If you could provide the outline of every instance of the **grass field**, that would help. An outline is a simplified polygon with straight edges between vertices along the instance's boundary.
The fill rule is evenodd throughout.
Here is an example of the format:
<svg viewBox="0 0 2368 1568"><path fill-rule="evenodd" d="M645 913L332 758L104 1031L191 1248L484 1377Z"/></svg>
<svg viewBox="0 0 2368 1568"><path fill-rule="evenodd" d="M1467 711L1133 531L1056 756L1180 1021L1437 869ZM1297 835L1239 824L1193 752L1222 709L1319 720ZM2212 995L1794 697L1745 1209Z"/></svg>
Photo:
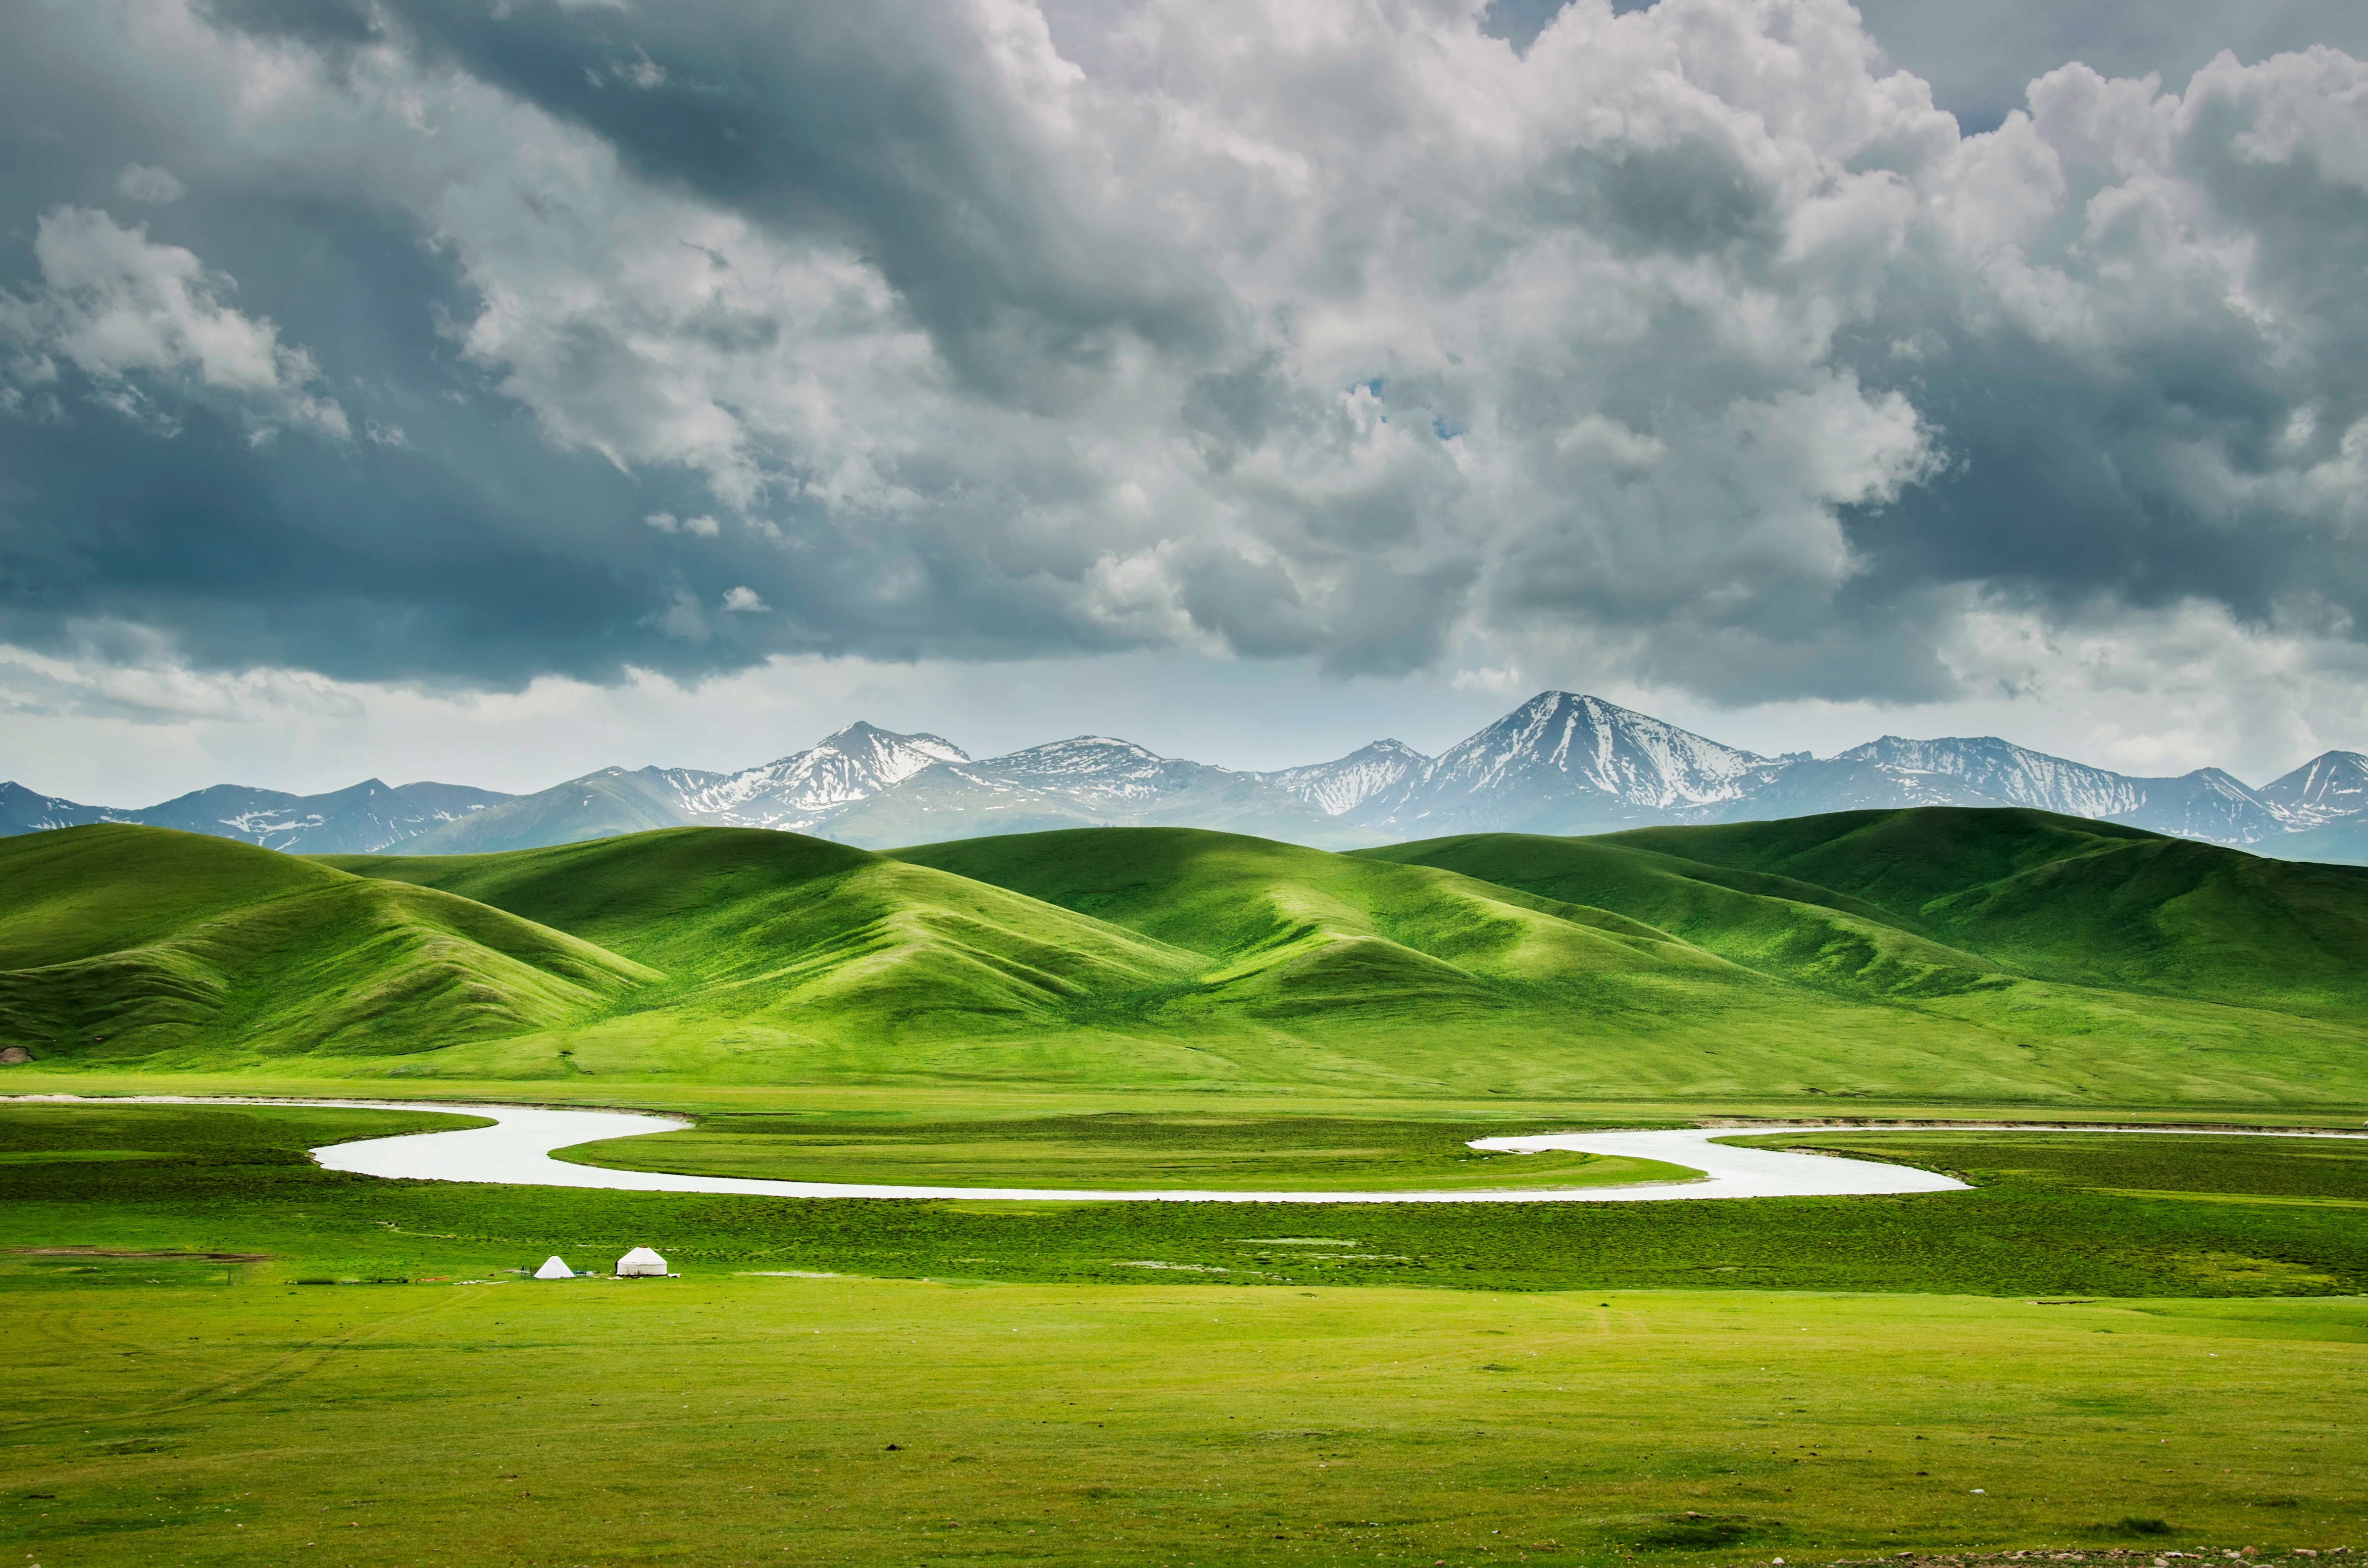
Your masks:
<svg viewBox="0 0 2368 1568"><path fill-rule="evenodd" d="M268 1255L268 1264L228 1266L209 1277L269 1282L305 1278L470 1278L538 1264L547 1255L610 1259L635 1244L654 1244L690 1274L746 1269L1046 1283L1222 1281L1241 1285L1380 1284L1511 1292L1731 1286L1800 1290L2064 1296L2349 1295L2368 1290L2368 1144L2183 1136L1827 1131L1791 1140L1951 1169L1979 1184L1975 1191L1906 1197L1648 1204L1361 1206L1348 1213L1281 1205L793 1200L385 1181L320 1171L301 1152L398 1113L278 1108L0 1105L0 1168L6 1169L10 1245ZM146 1279L153 1267L33 1260L7 1266L25 1279Z"/></svg>
<svg viewBox="0 0 2368 1568"><path fill-rule="evenodd" d="M307 1147L456 1121L431 1112L125 1105L0 1103L0 1427L7 1561L38 1563L1161 1562L1795 1562L1969 1548L2156 1551L2340 1545L2368 1534L2368 1462L2350 1432L2368 1367L2368 1143L2213 1137L1817 1129L1780 1141L1952 1171L1973 1189L1910 1197L1625 1204L1286 1205L793 1200L385 1181L322 1171ZM1184 829L1042 834L882 856L779 834L687 829L502 856L297 861L222 840L109 826L0 842L0 1041L30 1049L0 1092L424 1096L688 1111L694 1130L577 1149L569 1157L639 1167L928 1185L1489 1187L1670 1175L1586 1156L1480 1157L1467 1138L1729 1114L2358 1126L2368 1110L2368 879L2026 812L1905 812L1562 841L1489 836L1343 856ZM547 1255L594 1267L641 1244L663 1250L680 1279L527 1281Z"/></svg>
<svg viewBox="0 0 2368 1568"><path fill-rule="evenodd" d="M2368 1456L2352 1438L2364 1333L2358 1303L2170 1301L2047 1305L1951 1297L1836 1298L1739 1292L1446 1297L1392 1290L1270 1291L704 1278L687 1281L247 1291L182 1287L14 1298L8 1537L42 1563L1146 1562L1621 1561L1633 1554L1724 1561L1966 1547L2340 1543L2361 1534ZM2161 1519L2174 1534L2132 1537L2123 1519Z"/></svg>
<svg viewBox="0 0 2368 1568"><path fill-rule="evenodd" d="M1474 1150L1468 1141L1503 1133L1503 1123L1331 1117L1220 1117L1108 1112L1100 1115L873 1126L818 1125L812 1118L752 1115L712 1118L695 1129L576 1145L560 1158L607 1167L794 1180L930 1186L1044 1186L1119 1190L1168 1187L1233 1190L1389 1191L1592 1187L1699 1179L1700 1172L1651 1160L1558 1151L1520 1155Z"/></svg>
<svg viewBox="0 0 2368 1568"><path fill-rule="evenodd" d="M1969 1170L1979 1190L1909 1199L1360 1211L1095 1205L817 1204L380 1182L319 1171L296 1152L310 1142L421 1125L410 1113L230 1108L1 1106L11 1247L0 1267L8 1321L6 1518L28 1563L1144 1562L1766 1561L1964 1548L2343 1544L2368 1526L2368 1458L2349 1432L2368 1387L2367 1151L2229 1139L1817 1134ZM558 1249L584 1267L637 1241L666 1247L681 1280L531 1282L507 1273ZM414 1283L303 1286L331 1277Z"/></svg>

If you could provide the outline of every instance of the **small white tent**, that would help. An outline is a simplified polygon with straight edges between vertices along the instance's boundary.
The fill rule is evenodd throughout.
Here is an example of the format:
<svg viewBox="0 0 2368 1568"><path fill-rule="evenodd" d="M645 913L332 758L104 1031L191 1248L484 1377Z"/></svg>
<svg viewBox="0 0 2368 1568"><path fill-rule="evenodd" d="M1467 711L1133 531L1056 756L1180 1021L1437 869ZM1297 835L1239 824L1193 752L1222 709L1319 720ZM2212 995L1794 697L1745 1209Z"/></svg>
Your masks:
<svg viewBox="0 0 2368 1568"><path fill-rule="evenodd" d="M648 1247L636 1247L619 1259L615 1269L619 1277L644 1276L662 1277L667 1273L666 1260Z"/></svg>
<svg viewBox="0 0 2368 1568"><path fill-rule="evenodd" d="M534 1278L538 1279L551 1279L570 1278L574 1277L574 1272L558 1256L552 1256L535 1273Z"/></svg>

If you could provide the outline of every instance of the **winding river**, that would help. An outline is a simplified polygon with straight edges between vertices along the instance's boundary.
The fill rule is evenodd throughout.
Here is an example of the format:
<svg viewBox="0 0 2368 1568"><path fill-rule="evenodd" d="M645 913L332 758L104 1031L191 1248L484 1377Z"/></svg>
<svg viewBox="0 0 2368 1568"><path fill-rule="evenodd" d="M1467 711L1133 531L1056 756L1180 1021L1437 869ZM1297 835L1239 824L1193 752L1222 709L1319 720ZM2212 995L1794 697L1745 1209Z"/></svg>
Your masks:
<svg viewBox="0 0 2368 1568"><path fill-rule="evenodd" d="M872 1185L805 1182L617 1170L572 1164L552 1158L552 1152L591 1142L677 1131L692 1123L650 1113L511 1105L247 1097L9 1096L14 1102L266 1105L423 1111L490 1118L491 1127L346 1142L311 1152L324 1168L387 1178L745 1196L817 1198L1340 1204L1363 1203L1612 1202L1813 1196L1893 1195L1964 1190L1965 1184L1933 1172L1867 1160L1733 1146L1719 1140L1794 1132L1884 1131L1827 1124L1770 1124L1748 1128L1597 1131L1474 1140L1471 1146L1486 1152L1521 1153L1557 1150L1661 1161L1700 1171L1700 1179L1597 1188L1519 1187L1445 1191L1138 1190ZM1957 1124L1952 1131L2135 1132L2238 1135L2238 1130ZM2242 1135L2357 1139L2368 1133L2247 1131Z"/></svg>

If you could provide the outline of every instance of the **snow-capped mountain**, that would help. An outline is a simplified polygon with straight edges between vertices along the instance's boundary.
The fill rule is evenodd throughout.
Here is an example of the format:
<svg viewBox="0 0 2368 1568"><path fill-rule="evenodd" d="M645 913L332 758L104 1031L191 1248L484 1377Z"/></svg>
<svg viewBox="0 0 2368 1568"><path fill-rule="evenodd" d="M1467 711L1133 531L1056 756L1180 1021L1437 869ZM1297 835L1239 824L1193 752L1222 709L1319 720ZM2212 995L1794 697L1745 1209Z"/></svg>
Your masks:
<svg viewBox="0 0 2368 1568"><path fill-rule="evenodd" d="M2329 751L2257 790L2260 799L2298 829L2305 829L2368 811L2368 756L2351 752Z"/></svg>
<svg viewBox="0 0 2368 1568"><path fill-rule="evenodd" d="M2368 846L2368 756L2331 752L2259 791L2214 767L2170 778L2127 776L2031 750L1993 736L1918 740L1888 735L1821 760L1800 752L1771 758L1732 748L1596 698L1548 691L1391 785L1350 801L1320 788L1329 774L1357 758L1265 776L1299 784L1299 797L1348 821L1405 839L1506 830L1561 834L1600 832L1655 824L1765 820L1853 810L2021 806L2273 853L2296 832L2330 824L2360 824L2357 844ZM2329 831L2296 849L2353 859L2355 837Z"/></svg>
<svg viewBox="0 0 2368 1568"><path fill-rule="evenodd" d="M501 804L512 797L495 791L426 781L393 788L375 778L336 791L308 797L230 784L211 787L151 807L132 810L86 806L57 798L40 796L13 783L0 785L0 834L23 833L100 822L137 824L233 838L292 853L374 853L449 823Z"/></svg>
<svg viewBox="0 0 2368 1568"><path fill-rule="evenodd" d="M859 721L808 748L765 765L729 774L682 768L604 769L517 800L477 819L422 836L401 846L404 854L480 853L541 846L671 826L744 826L825 834L832 818L938 762L968 760L961 749L935 735L893 733Z"/></svg>
<svg viewBox="0 0 2368 1568"><path fill-rule="evenodd" d="M0 836L27 834L97 823L109 818L108 809L85 805L61 798L42 795L12 781L0 784Z"/></svg>
<svg viewBox="0 0 2368 1568"><path fill-rule="evenodd" d="M2234 845L2252 845L2297 826L2261 795L2219 769L2208 768L2172 778L2131 777L2032 751L1995 737L1915 740L1886 736L1837 755L1834 764L1867 764L1898 783L1897 800L1879 801L1880 789L1866 790L1853 805L1810 805L1805 810L1839 810L1875 804L2018 804L2068 815L2123 823L2158 832ZM1927 798L1943 781L1962 786L1964 798L1946 801ZM1781 790L1788 807L1803 800L1801 790Z"/></svg>
<svg viewBox="0 0 2368 1568"><path fill-rule="evenodd" d="M1907 809L1924 807L1994 807L2007 802L1981 792L1960 777L1942 772L1901 767L1865 760L1846 760L1846 755L1823 760L1798 755L1778 760L1751 779L1745 793L1702 820L1735 821L1776 819L1845 811Z"/></svg>
<svg viewBox="0 0 2368 1568"><path fill-rule="evenodd" d="M1994 737L1919 741L1887 735L1836 755L1834 763L1865 763L1900 775L1927 775L1958 783L1982 803L2023 805L2063 814L2096 818L2115 817L2144 806L2146 799L2137 781L2118 774L2038 753Z"/></svg>
<svg viewBox="0 0 2368 1568"><path fill-rule="evenodd" d="M2294 830L2284 815L2254 790L2218 768L2205 768L2174 778L2142 778L2131 779L2144 796L2139 807L2105 819L2165 834L2249 847L2276 838Z"/></svg>
<svg viewBox="0 0 2368 1568"><path fill-rule="evenodd" d="M717 775L681 770L644 769L673 789L688 820L808 832L848 808L940 762L968 762L968 753L932 733L896 734L858 721L808 749L734 775Z"/></svg>
<svg viewBox="0 0 2368 1568"><path fill-rule="evenodd" d="M1368 800L1398 788L1405 780L1427 768L1433 759L1395 739L1383 739L1332 762L1258 774L1259 778L1331 816L1342 816Z"/></svg>
<svg viewBox="0 0 2368 1568"><path fill-rule="evenodd" d="M1383 835L1339 822L1258 776L1161 756L1133 743L1103 736L1081 736L980 761L938 764L846 812L826 825L825 835L863 847L884 847L970 836L1101 825L1203 827L1338 849L1385 843Z"/></svg>
<svg viewBox="0 0 2368 1568"><path fill-rule="evenodd" d="M1506 830L1556 834L1599 832L1657 822L1707 819L1722 806L1742 799L1783 763L1720 744L1594 697L1547 691L1453 747L1394 790L1376 794L1345 814L1348 820L1404 838Z"/></svg>
<svg viewBox="0 0 2368 1568"><path fill-rule="evenodd" d="M90 806L0 782L0 836L107 822L140 823L229 836L294 852L472 853L546 846L679 825L729 825L799 831L876 848L984 835L1093 825L1196 825L1333 848L1475 832L1597 833L1656 824L1763 820L1851 810L2017 806L2102 820L2291 858L2368 864L2368 755L2330 751L2257 790L2214 767L2170 778L2127 776L1983 736L1921 740L1888 735L1820 760L1803 751L1771 757L1732 747L1591 696L1549 690L1432 759L1396 740L1378 741L1336 761L1263 773L1234 772L1104 736L1081 736L978 761L939 735L895 733L857 722L803 751L734 773L665 767L606 768L526 797L429 782L392 788L376 779L318 797L222 785L137 811Z"/></svg>

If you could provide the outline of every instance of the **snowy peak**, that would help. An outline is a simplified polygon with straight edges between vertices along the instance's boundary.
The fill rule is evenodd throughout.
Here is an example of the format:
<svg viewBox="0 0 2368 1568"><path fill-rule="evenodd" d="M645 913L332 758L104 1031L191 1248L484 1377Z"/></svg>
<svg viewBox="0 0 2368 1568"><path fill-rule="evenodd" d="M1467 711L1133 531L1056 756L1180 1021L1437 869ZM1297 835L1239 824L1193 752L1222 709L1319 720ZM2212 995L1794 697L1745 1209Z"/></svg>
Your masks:
<svg viewBox="0 0 2368 1568"><path fill-rule="evenodd" d="M1660 809L1704 805L1736 796L1741 780L1769 761L1594 697L1548 691L1443 755L1433 772L1435 779L1466 781L1474 789L1517 778L1561 775L1576 786L1611 796L1626 803Z"/></svg>
<svg viewBox="0 0 2368 1568"><path fill-rule="evenodd" d="M1600 699L1563 691L1542 691L1482 732L1452 746L1395 796L1381 796L1357 816L1407 836L1511 829L1545 834L1572 834L1685 817L1739 796L1770 761Z"/></svg>
<svg viewBox="0 0 2368 1568"><path fill-rule="evenodd" d="M1168 759L1136 744L1111 737L1087 735L1044 744L953 769L973 782L1049 791L1103 810L1136 807L1166 793L1196 782L1201 775L1223 775L1229 771L1179 759Z"/></svg>
<svg viewBox="0 0 2368 1568"><path fill-rule="evenodd" d="M2290 830L2286 818L2260 794L2219 768L2203 768L2178 778L2128 779L2142 797L2137 808L2117 813L2082 812L2169 835L2248 846Z"/></svg>
<svg viewBox="0 0 2368 1568"><path fill-rule="evenodd" d="M1864 763L1910 775L1934 775L1958 781L1987 801L2093 818L2112 817L2140 809L2146 801L2137 779L2032 751L1995 737L1956 738L1920 741L1888 735L1837 755L1836 762Z"/></svg>
<svg viewBox="0 0 2368 1568"><path fill-rule="evenodd" d="M1696 820L1710 808L1739 798L1777 764L1596 698L1549 690L1453 747L1397 790L1376 796L1351 819L1411 838L1454 832L1512 830L1554 833L1588 832L1668 820Z"/></svg>
<svg viewBox="0 0 2368 1568"><path fill-rule="evenodd" d="M2331 750L2267 785L2257 792L2263 801L2282 813L2295 828L2307 828L2368 810L2368 755Z"/></svg>
<svg viewBox="0 0 2368 1568"><path fill-rule="evenodd" d="M1433 759L1395 739L1383 739L1332 762L1258 774L1259 778L1331 816L1341 816L1374 798L1396 789L1429 767Z"/></svg>
<svg viewBox="0 0 2368 1568"><path fill-rule="evenodd" d="M939 763L842 814L820 831L843 842L876 849L953 838L1098 826L1189 827L1246 834L1319 847L1354 848L1383 842L1383 835L1337 822L1261 777L1158 754L1146 747L1110 736L1083 735L982 760Z"/></svg>
<svg viewBox="0 0 2368 1568"><path fill-rule="evenodd" d="M966 752L933 734L899 734L858 721L808 749L732 775L696 774L687 770L644 770L674 787L677 805L687 818L725 824L804 831L939 763L968 761Z"/></svg>

